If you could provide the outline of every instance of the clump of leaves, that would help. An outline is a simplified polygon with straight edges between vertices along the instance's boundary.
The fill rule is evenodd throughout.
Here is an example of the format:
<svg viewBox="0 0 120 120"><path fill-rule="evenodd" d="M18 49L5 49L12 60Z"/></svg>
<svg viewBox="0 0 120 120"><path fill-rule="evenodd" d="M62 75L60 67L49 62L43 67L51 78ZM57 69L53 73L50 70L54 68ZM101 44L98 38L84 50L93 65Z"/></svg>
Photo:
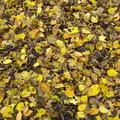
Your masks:
<svg viewBox="0 0 120 120"><path fill-rule="evenodd" d="M9 119L20 120L25 119L38 120L36 119L45 120L69 120L89 119L104 120L120 120L119 110L120 104L119 100L120 70L120 21L120 17L119 10L120 0L20 0L0 0L0 11L0 114L1 114L0 118L5 120Z"/></svg>

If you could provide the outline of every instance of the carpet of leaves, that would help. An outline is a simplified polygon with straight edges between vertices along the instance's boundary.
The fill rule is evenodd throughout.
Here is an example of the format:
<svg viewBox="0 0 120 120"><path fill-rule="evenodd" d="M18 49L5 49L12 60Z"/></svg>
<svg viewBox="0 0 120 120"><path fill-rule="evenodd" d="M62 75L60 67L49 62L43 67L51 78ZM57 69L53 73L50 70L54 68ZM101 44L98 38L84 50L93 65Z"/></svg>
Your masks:
<svg viewBox="0 0 120 120"><path fill-rule="evenodd" d="M0 120L120 120L120 46L120 0L0 0Z"/></svg>

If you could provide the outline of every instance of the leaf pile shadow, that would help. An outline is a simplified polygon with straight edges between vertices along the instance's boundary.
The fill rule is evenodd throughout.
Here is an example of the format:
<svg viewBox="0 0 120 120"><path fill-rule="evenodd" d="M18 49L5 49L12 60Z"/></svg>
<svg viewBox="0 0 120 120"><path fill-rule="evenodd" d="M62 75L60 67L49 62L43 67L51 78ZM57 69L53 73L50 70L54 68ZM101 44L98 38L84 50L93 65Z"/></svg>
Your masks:
<svg viewBox="0 0 120 120"><path fill-rule="evenodd" d="M0 0L0 120L120 120L120 47L120 0L32 0Z"/></svg>

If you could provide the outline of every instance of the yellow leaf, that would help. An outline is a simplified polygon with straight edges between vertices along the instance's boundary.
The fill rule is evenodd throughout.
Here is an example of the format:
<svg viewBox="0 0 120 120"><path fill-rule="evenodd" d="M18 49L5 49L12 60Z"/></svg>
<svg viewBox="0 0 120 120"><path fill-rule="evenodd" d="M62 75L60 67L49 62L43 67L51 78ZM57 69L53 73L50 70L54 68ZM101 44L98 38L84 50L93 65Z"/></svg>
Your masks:
<svg viewBox="0 0 120 120"><path fill-rule="evenodd" d="M106 84L107 83L107 79L102 77L101 80L103 84Z"/></svg>
<svg viewBox="0 0 120 120"><path fill-rule="evenodd" d="M90 2L94 5L98 4L97 3L97 0L90 0Z"/></svg>
<svg viewBox="0 0 120 120"><path fill-rule="evenodd" d="M50 48L52 47L48 48L47 47L45 55L49 58L51 58L51 57L53 53L52 49Z"/></svg>
<svg viewBox="0 0 120 120"><path fill-rule="evenodd" d="M43 83L42 82L41 87L42 92L47 93L51 92L50 91L50 87L48 83Z"/></svg>
<svg viewBox="0 0 120 120"><path fill-rule="evenodd" d="M79 28L77 27L71 27L71 32L68 34L75 34L79 32Z"/></svg>
<svg viewBox="0 0 120 120"><path fill-rule="evenodd" d="M70 73L67 71L65 73L64 71L63 77L67 79L70 79L71 77Z"/></svg>
<svg viewBox="0 0 120 120"><path fill-rule="evenodd" d="M96 23L98 22L98 18L93 16L91 18L91 22Z"/></svg>
<svg viewBox="0 0 120 120"><path fill-rule="evenodd" d="M68 95L66 96L70 98L74 97L74 90L68 89L65 91L65 94Z"/></svg>
<svg viewBox="0 0 120 120"><path fill-rule="evenodd" d="M102 120L100 116L98 114L96 117L96 120Z"/></svg>
<svg viewBox="0 0 120 120"><path fill-rule="evenodd" d="M64 48L65 46L63 41L59 40L57 40L56 43L59 48Z"/></svg>
<svg viewBox="0 0 120 120"><path fill-rule="evenodd" d="M39 79L37 80L41 82L43 79L43 75L41 73L40 75L38 75L37 79Z"/></svg>
<svg viewBox="0 0 120 120"><path fill-rule="evenodd" d="M82 28L82 32L88 34L91 32L87 29L89 28Z"/></svg>
<svg viewBox="0 0 120 120"><path fill-rule="evenodd" d="M36 38L39 32L39 29L33 29L33 30L29 32L29 34L32 38Z"/></svg>
<svg viewBox="0 0 120 120"><path fill-rule="evenodd" d="M40 117L46 114L46 110L42 108L40 108L39 110L38 108L38 113L35 115L40 118L42 118Z"/></svg>
<svg viewBox="0 0 120 120"><path fill-rule="evenodd" d="M95 35L91 34L87 36L86 36L84 40L82 41L86 42L91 41Z"/></svg>
<svg viewBox="0 0 120 120"><path fill-rule="evenodd" d="M117 72L116 71L114 68L111 68L108 70L107 71L108 76L113 77L111 76L115 76L119 73Z"/></svg>
<svg viewBox="0 0 120 120"><path fill-rule="evenodd" d="M30 9L34 7L35 6L35 2L31 2L30 0L26 0L26 2L29 9L30 7Z"/></svg>
<svg viewBox="0 0 120 120"><path fill-rule="evenodd" d="M80 104L78 107L79 112L80 111L84 111L86 108L86 104Z"/></svg>
<svg viewBox="0 0 120 120"><path fill-rule="evenodd" d="M108 117L108 120L120 120L120 118L117 116L115 117L111 118L113 117Z"/></svg>
<svg viewBox="0 0 120 120"><path fill-rule="evenodd" d="M56 84L55 87L56 88L60 88L64 87L64 84L60 83L62 84L58 83L60 84Z"/></svg>
<svg viewBox="0 0 120 120"><path fill-rule="evenodd" d="M26 89L24 90L20 93L21 97L25 98L30 96L31 93L27 90Z"/></svg>
<svg viewBox="0 0 120 120"><path fill-rule="evenodd" d="M99 109L100 112L103 113L108 113L110 111L104 107L106 106L100 106Z"/></svg>
<svg viewBox="0 0 120 120"><path fill-rule="evenodd" d="M83 91L85 89L85 85L79 85L79 91Z"/></svg>
<svg viewBox="0 0 120 120"><path fill-rule="evenodd" d="M65 55L67 51L68 50L64 47L65 48L61 48L61 51L62 55Z"/></svg>
<svg viewBox="0 0 120 120"><path fill-rule="evenodd" d="M11 106L12 107L8 106L5 106L7 107L3 107L0 111L0 112L3 116L4 117L13 117L11 113L13 113L13 107Z"/></svg>
<svg viewBox="0 0 120 120"><path fill-rule="evenodd" d="M31 86L29 88L29 92L32 94L36 94L36 90L35 87Z"/></svg>
<svg viewBox="0 0 120 120"><path fill-rule="evenodd" d="M113 42L113 48L117 49L118 48L120 47L119 41L117 40Z"/></svg>
<svg viewBox="0 0 120 120"><path fill-rule="evenodd" d="M26 54L22 54L21 56L21 60L24 61L26 56Z"/></svg>
<svg viewBox="0 0 120 120"><path fill-rule="evenodd" d="M40 14L42 10L42 7L40 5L37 10L37 14Z"/></svg>
<svg viewBox="0 0 120 120"><path fill-rule="evenodd" d="M19 102L16 107L16 110L21 111L24 109L24 103L23 102Z"/></svg>
<svg viewBox="0 0 120 120"><path fill-rule="evenodd" d="M87 22L89 22L90 18L90 13L86 13L84 16L84 20Z"/></svg>
<svg viewBox="0 0 120 120"><path fill-rule="evenodd" d="M87 95L82 95L84 96L81 96L80 100L81 98L81 102L87 102L88 100L88 99Z"/></svg>
<svg viewBox="0 0 120 120"><path fill-rule="evenodd" d="M5 94L5 90L2 88L0 88L0 103L1 103L3 99Z"/></svg>
<svg viewBox="0 0 120 120"><path fill-rule="evenodd" d="M107 36L102 35L100 36L99 37L100 42L101 41L105 41L106 37Z"/></svg>
<svg viewBox="0 0 120 120"><path fill-rule="evenodd" d="M3 64L7 65L5 64L9 64L13 61L10 59L5 59L7 60L3 61Z"/></svg>
<svg viewBox="0 0 120 120"><path fill-rule="evenodd" d="M113 14L117 9L117 7L112 8L112 7L108 9L109 14Z"/></svg>
<svg viewBox="0 0 120 120"><path fill-rule="evenodd" d="M35 68L39 66L39 63L37 62L33 65Z"/></svg>
<svg viewBox="0 0 120 120"><path fill-rule="evenodd" d="M77 112L77 117L80 118L85 118L85 113L83 112Z"/></svg>
<svg viewBox="0 0 120 120"><path fill-rule="evenodd" d="M21 50L21 54L26 54L26 48L22 48Z"/></svg>
<svg viewBox="0 0 120 120"><path fill-rule="evenodd" d="M70 38L72 36L70 35L66 32L63 34L63 38L66 39Z"/></svg>
<svg viewBox="0 0 120 120"><path fill-rule="evenodd" d="M89 115L94 115L98 114L99 110L98 108L91 108L89 113L91 114Z"/></svg>
<svg viewBox="0 0 120 120"><path fill-rule="evenodd" d="M19 27L21 25L22 21L25 16L24 17L24 12L23 12L21 13L19 14L21 15L14 16L15 20L14 22L15 26Z"/></svg>
<svg viewBox="0 0 120 120"><path fill-rule="evenodd" d="M19 33L21 34L16 34L15 37L17 40L20 39L24 40L25 36L25 34L23 33Z"/></svg>
<svg viewBox="0 0 120 120"><path fill-rule="evenodd" d="M75 99L73 98L71 99L69 99L69 103L71 103L75 105L79 102Z"/></svg>
<svg viewBox="0 0 120 120"><path fill-rule="evenodd" d="M116 31L120 32L120 26L116 26L114 27Z"/></svg>
<svg viewBox="0 0 120 120"><path fill-rule="evenodd" d="M19 111L16 117L16 120L22 120L22 115L21 111Z"/></svg>
<svg viewBox="0 0 120 120"><path fill-rule="evenodd" d="M96 85L91 86L88 91L88 96L95 96L99 94L100 90L100 88L98 84L94 84Z"/></svg>

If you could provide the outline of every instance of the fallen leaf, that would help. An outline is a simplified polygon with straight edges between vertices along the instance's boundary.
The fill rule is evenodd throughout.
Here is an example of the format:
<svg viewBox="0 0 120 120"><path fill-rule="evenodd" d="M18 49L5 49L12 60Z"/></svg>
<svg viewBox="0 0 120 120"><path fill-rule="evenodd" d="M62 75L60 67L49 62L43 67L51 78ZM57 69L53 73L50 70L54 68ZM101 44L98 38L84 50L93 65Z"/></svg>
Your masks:
<svg viewBox="0 0 120 120"><path fill-rule="evenodd" d="M37 117L42 118L40 117L46 114L46 110L42 108L41 108L36 111L38 111L36 115Z"/></svg>
<svg viewBox="0 0 120 120"><path fill-rule="evenodd" d="M94 115L98 114L99 110L99 109L94 107L92 108L91 108L89 112L91 114L89 115Z"/></svg>
<svg viewBox="0 0 120 120"><path fill-rule="evenodd" d="M16 120L22 120L22 115L21 111L19 111L16 117Z"/></svg>
<svg viewBox="0 0 120 120"><path fill-rule="evenodd" d="M5 59L7 60L3 61L3 65L4 63L6 65L11 63L13 61L10 59Z"/></svg>
<svg viewBox="0 0 120 120"><path fill-rule="evenodd" d="M50 91L50 87L48 83L43 83L40 85L42 92L47 93L51 92Z"/></svg>
<svg viewBox="0 0 120 120"><path fill-rule="evenodd" d="M83 112L77 112L77 117L80 118L85 118L85 113Z"/></svg>
<svg viewBox="0 0 120 120"><path fill-rule="evenodd" d="M101 106L100 105L99 110L101 113L105 113L105 114L109 112L110 111L106 108L104 107L106 106Z"/></svg>
<svg viewBox="0 0 120 120"><path fill-rule="evenodd" d="M23 111L24 107L24 103L23 102L19 102L16 107L16 110L21 111Z"/></svg>
<svg viewBox="0 0 120 120"><path fill-rule="evenodd" d="M98 18L93 16L91 18L91 22L96 23L98 22Z"/></svg>
<svg viewBox="0 0 120 120"><path fill-rule="evenodd" d="M89 89L88 92L88 96L95 96L99 94L100 90L100 88L98 84L94 84L96 85L92 85Z"/></svg>
<svg viewBox="0 0 120 120"><path fill-rule="evenodd" d="M65 46L63 41L59 40L57 40L56 43L59 48L64 48Z"/></svg>
<svg viewBox="0 0 120 120"><path fill-rule="evenodd" d="M74 90L68 89L64 91L66 92L64 93L68 96L67 97L71 98L74 97L75 93L74 95Z"/></svg>
<svg viewBox="0 0 120 120"><path fill-rule="evenodd" d="M78 107L79 112L80 111L84 111L86 108L86 104L80 104Z"/></svg>
<svg viewBox="0 0 120 120"><path fill-rule="evenodd" d="M117 75L119 73L117 72L116 71L114 68L109 68L111 69L107 70L107 75L111 77L113 77Z"/></svg>

